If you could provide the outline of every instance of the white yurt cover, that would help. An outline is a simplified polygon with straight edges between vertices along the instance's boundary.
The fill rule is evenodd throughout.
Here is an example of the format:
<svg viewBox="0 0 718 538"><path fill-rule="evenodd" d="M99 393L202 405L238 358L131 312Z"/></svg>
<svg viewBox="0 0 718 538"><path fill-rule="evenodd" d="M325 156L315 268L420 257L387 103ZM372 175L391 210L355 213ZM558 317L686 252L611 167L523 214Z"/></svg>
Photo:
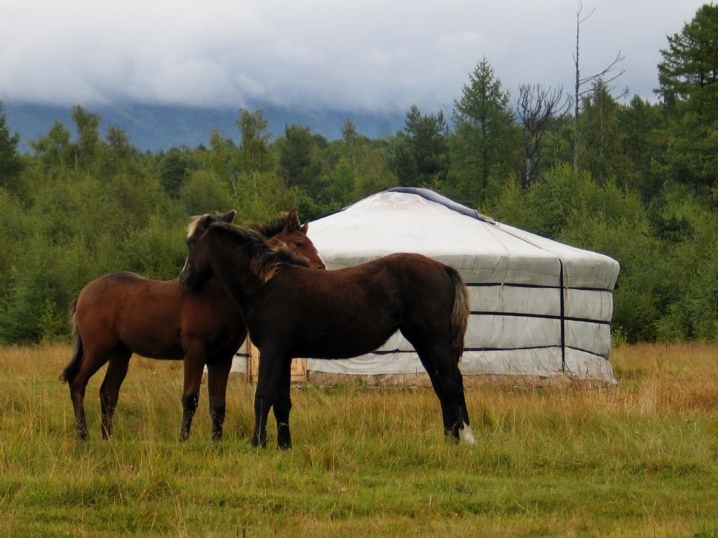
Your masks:
<svg viewBox="0 0 718 538"><path fill-rule="evenodd" d="M427 189L397 188L368 197L336 213L309 223L309 236L330 270L348 267L395 252L421 253L457 269L468 286L471 299L471 311L461 366L463 374L537 375L542 376L566 375L573 378L615 381L609 361L611 345L612 292L619 272L619 264L607 256L565 245L495 221ZM412 374L425 371L411 346L398 332L373 353L350 359L336 360L308 359L307 371L340 374Z"/></svg>
<svg viewBox="0 0 718 538"><path fill-rule="evenodd" d="M607 256L573 247L503 224L427 189L396 188L373 195L331 215L310 223L308 234L330 270L354 265L396 252L419 252L457 269L470 290L471 310L461 365L463 375L486 374L502 375L567 376L571 378L615 382L609 360L611 345L610 323L613 309L612 294L619 272L619 264ZM334 360L307 359L307 372L354 375L398 375L424 373L423 368L412 346L397 332L383 346L371 353L350 359ZM244 344L234 359L233 371L246 372L248 353Z"/></svg>

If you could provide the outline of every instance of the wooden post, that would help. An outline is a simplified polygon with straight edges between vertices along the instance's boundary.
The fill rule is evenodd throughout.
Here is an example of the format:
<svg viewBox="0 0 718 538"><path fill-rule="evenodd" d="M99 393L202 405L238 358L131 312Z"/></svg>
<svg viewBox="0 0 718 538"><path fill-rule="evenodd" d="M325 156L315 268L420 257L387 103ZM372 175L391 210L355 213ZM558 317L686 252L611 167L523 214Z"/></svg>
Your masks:
<svg viewBox="0 0 718 538"><path fill-rule="evenodd" d="M246 346L249 356L246 362L246 378L251 384L256 384L258 380L260 355L258 348L255 347L249 339L246 339ZM307 382L307 358L293 358L291 368L291 384L302 384Z"/></svg>

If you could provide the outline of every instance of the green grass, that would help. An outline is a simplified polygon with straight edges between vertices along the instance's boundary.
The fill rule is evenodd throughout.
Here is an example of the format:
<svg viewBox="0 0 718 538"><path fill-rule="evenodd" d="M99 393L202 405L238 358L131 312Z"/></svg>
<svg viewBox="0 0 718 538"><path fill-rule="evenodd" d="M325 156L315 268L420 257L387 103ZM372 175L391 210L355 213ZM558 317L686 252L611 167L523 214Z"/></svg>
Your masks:
<svg viewBox="0 0 718 538"><path fill-rule="evenodd" d="M478 447L455 446L443 440L438 403L430 388L300 387L293 389L293 451L255 450L248 445L252 426L252 387L235 377L230 382L225 438L222 443L210 443L205 385L189 443L178 444L182 364L133 358L116 413L114 440L100 440L98 392L102 371L91 380L85 402L92 439L84 443L76 441L68 389L56 379L70 355L68 346L0 347L0 536L105 536L109 535L213 537L261 536L718 536L718 348L705 346L634 346L616 349L612 361L620 384L611 388L578 386L538 388L491 384L468 388L467 398ZM274 444L274 421L270 421L270 445Z"/></svg>

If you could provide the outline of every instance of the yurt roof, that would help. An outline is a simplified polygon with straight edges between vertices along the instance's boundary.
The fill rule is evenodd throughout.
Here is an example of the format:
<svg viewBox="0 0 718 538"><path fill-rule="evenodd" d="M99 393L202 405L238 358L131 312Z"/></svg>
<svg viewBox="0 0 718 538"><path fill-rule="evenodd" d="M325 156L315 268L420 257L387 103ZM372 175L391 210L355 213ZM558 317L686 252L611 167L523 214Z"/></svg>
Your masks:
<svg viewBox="0 0 718 538"><path fill-rule="evenodd" d="M618 263L609 257L563 244L496 221L427 189L411 188L398 188L375 194L333 214L310 223L310 238L331 268L349 266L394 252L419 252L456 268L469 281L520 283L538 285L555 285L557 276L563 270L563 285L569 287L613 289L618 273Z"/></svg>

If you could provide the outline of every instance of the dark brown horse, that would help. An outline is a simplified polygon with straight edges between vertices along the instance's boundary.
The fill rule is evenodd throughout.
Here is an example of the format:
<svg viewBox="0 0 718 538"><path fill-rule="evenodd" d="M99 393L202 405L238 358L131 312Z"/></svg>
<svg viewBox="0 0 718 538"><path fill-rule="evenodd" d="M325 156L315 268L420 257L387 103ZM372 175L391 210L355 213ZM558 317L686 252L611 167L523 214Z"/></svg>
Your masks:
<svg viewBox="0 0 718 538"><path fill-rule="evenodd" d="M112 418L118 399L120 387L126 375L132 353L155 359L184 360L183 414L180 439L185 441L189 437L192 419L197 408L201 378L206 364L207 370L212 439L221 439L225 410L226 387L233 357L246 337L246 328L233 301L222 292L216 280L211 279L191 293L181 287L177 279L169 281L149 280L127 271L102 276L86 285L71 306L70 317L74 343L73 356L60 378L68 382L76 420L77 435L81 440L88 437L83 401L88 380L104 363L109 363L100 391L103 439L112 437ZM326 268L307 235L308 224L300 224L295 210L264 225L255 225L257 237L268 238L268 248L280 252L279 256L291 263L320 268ZM229 224L236 213L232 211L216 219ZM286 249L297 257L292 259Z"/></svg>
<svg viewBox="0 0 718 538"><path fill-rule="evenodd" d="M310 357L328 359L353 357L377 349L398 329L413 346L430 378L441 405L444 430L448 438L474 443L465 402L463 382L458 365L462 352L469 311L467 290L455 269L418 254L395 254L349 268L322 273L286 263L271 250L256 231L231 225L207 215L193 221L188 231L189 255L180 276L181 285L189 290L199 289L209 278L216 278L223 290L236 301L254 343L260 350L259 380L255 396L255 426L252 444L265 446L267 416L272 406L277 423L277 441L280 448L291 447L289 420L290 407L290 366L293 357Z"/></svg>

